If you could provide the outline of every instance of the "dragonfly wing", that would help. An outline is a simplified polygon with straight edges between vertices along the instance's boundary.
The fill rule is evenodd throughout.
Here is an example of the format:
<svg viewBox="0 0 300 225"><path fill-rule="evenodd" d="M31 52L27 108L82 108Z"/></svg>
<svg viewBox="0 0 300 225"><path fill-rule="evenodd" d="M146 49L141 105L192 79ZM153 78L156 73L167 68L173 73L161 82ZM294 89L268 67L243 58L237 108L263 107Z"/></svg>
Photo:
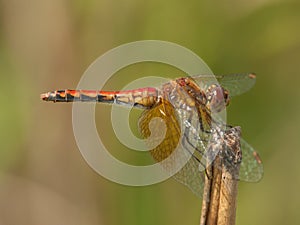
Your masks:
<svg viewBox="0 0 300 225"><path fill-rule="evenodd" d="M200 198L202 198L203 192L203 188L205 180L205 173L200 171L199 170L199 163L196 159L192 157L184 166L180 171L173 176L174 179L179 182L187 186L194 194Z"/></svg>
<svg viewBox="0 0 300 225"><path fill-rule="evenodd" d="M229 91L229 95L232 97L233 96L240 95L246 92L251 89L254 85L256 81L256 75L252 73L243 73L245 74L241 74L221 75L201 75L193 77L192 77L196 82L201 83L201 82L206 83L212 83L212 80L216 79L222 87Z"/></svg>
<svg viewBox="0 0 300 225"><path fill-rule="evenodd" d="M240 140L242 152L242 160L240 168L239 177L240 180L250 182L257 182L262 178L263 174L263 165L261 159L260 160L258 153L243 139Z"/></svg>
<svg viewBox="0 0 300 225"><path fill-rule="evenodd" d="M207 141L211 135L202 131L204 124L200 124L199 120L198 115L192 114L189 116L184 116L178 112L180 118L184 123L184 134L181 140L181 148L180 150L187 153L191 156L184 166L173 176L175 180L187 186L197 197L202 198L204 185L205 181L205 169L207 164L206 151Z"/></svg>
<svg viewBox="0 0 300 225"><path fill-rule="evenodd" d="M202 143L198 132L200 128L198 114L184 109L176 110L171 103L165 101L157 105L154 108L144 111L139 121L140 133L146 138L146 142L149 146L159 138L160 138L160 142L150 152L154 160L160 163L165 172L174 174L173 177L179 182L187 186L194 193L201 198L203 192L205 161L203 157L205 150L204 143ZM155 125L151 130L150 121L157 117L163 121L166 127L166 131L162 139L162 134L158 135L162 129Z"/></svg>

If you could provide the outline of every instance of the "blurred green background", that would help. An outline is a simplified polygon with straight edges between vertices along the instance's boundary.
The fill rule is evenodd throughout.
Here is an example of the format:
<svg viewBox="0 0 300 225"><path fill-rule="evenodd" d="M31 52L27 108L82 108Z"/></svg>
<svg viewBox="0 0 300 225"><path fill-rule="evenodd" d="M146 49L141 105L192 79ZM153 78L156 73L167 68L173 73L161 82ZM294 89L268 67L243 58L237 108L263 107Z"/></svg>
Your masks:
<svg viewBox="0 0 300 225"><path fill-rule="evenodd" d="M140 1L136 0L118 1L101 0L47 1L30 0L26 1L13 0L8 1L0 0L0 7L0 147L0 224L44 224L79 224L132 225L199 224L201 201L182 185L171 179L159 184L145 187L127 187L110 182L97 174L86 163L79 152L73 135L71 119L72 104L53 104L40 101L39 96L42 92L63 88L74 88L85 70L98 56L119 45L137 40L154 39L174 42L190 49L203 58L215 74L225 74L255 71L258 76L256 85L250 92L233 99L227 112L229 123L242 126L243 137L259 151L264 164L265 175L262 181L256 184L239 182L237 224L296 224L299 219L300 197L298 193L300 189L300 144L299 140L300 118L299 86L300 32L300 2L296 0L265 0L245 1L228 0L215 3L207 1ZM152 75L181 76L174 69L155 64L147 63L123 69L107 83L107 88L117 90L138 77ZM113 152L126 160L130 151L122 146L113 135L110 123L110 106L97 106L96 117L99 133ZM136 119L133 115L131 124L136 131Z"/></svg>

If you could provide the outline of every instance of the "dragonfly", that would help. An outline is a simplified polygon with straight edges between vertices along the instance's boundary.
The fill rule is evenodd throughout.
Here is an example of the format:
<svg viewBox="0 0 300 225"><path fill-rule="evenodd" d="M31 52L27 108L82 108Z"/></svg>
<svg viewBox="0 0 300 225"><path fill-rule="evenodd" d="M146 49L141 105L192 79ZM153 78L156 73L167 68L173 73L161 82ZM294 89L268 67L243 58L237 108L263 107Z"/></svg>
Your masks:
<svg viewBox="0 0 300 225"><path fill-rule="evenodd" d="M224 111L228 105L232 97L242 94L252 88L256 80L256 76L253 72L244 74L218 75L202 75L182 77L171 80L163 84L159 87L145 87L132 90L113 91L95 90L71 90L69 89L53 91L41 94L41 99L45 101L60 102L94 102L120 105L139 108L144 110L139 120L139 129L148 144L159 141L149 152L155 161L160 163L166 172L170 172L174 166L176 172L173 176L176 180L185 185L195 194L200 197L202 196L206 173L205 168L212 162L214 157L209 157L208 148L209 144L217 132L219 139L228 130L233 127L225 123L219 114ZM263 165L258 153L255 149L242 138L240 140L242 155L238 180L253 182L257 182L263 177ZM154 118L158 118L165 123L165 132L163 138L161 132L162 128L158 125L152 129L149 128L149 124ZM184 165L178 169L176 165L181 162L182 155L173 153L178 149L188 158L183 157ZM232 160L230 163L234 166L237 163ZM171 157L171 161L165 161Z"/></svg>

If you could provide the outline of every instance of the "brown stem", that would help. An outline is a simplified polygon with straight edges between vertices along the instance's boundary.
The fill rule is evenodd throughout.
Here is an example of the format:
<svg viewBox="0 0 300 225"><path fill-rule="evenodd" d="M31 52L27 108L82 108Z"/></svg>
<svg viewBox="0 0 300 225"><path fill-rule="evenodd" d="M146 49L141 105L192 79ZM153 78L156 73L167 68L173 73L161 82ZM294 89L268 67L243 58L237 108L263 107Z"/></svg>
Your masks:
<svg viewBox="0 0 300 225"><path fill-rule="evenodd" d="M211 176L212 178L212 167L210 166L209 165L206 169L206 174L204 188L203 196L202 207L202 211L200 221L200 225L205 225L206 223L209 210L210 195L211 191L212 181Z"/></svg>
<svg viewBox="0 0 300 225"><path fill-rule="evenodd" d="M217 151L218 153L214 160L207 168L207 174L205 182L203 197L202 210L200 222L200 225L234 225L235 223L237 193L239 168L241 160L240 137L240 127L230 128L221 138L218 134L214 137L214 142L208 146L208 151Z"/></svg>
<svg viewBox="0 0 300 225"><path fill-rule="evenodd" d="M218 220L217 224L220 225L234 225L235 223L236 209L236 204L238 185L238 180L236 179L238 176L239 167L234 170L228 170L223 164L222 171L222 178L219 203L220 205L218 213Z"/></svg>

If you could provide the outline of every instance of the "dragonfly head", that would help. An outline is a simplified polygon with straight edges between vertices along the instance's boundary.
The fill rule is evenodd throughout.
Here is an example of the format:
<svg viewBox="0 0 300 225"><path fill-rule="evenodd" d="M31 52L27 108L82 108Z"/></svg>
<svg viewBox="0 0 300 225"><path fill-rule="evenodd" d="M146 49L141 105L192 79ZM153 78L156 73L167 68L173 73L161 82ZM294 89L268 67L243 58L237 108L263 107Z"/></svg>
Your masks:
<svg viewBox="0 0 300 225"><path fill-rule="evenodd" d="M230 100L229 96L229 92L219 85L213 84L207 89L206 93L207 101L206 105L209 109L213 111L218 112L222 111L226 106L228 106Z"/></svg>

